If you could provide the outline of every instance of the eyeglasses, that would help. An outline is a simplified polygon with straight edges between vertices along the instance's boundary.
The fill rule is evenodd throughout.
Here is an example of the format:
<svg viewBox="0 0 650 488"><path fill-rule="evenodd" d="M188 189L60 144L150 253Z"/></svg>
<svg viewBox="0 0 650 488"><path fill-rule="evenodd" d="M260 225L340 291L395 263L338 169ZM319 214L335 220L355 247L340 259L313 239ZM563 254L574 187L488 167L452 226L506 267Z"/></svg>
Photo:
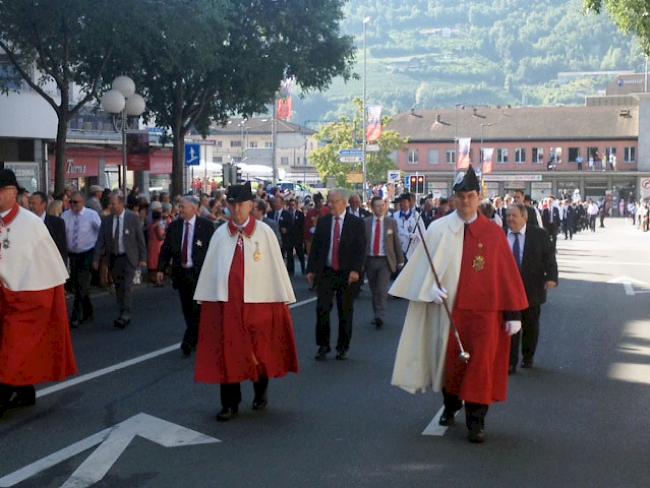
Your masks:
<svg viewBox="0 0 650 488"><path fill-rule="evenodd" d="M70 200L70 203L75 204L81 203L81 201L79 200Z"/></svg>

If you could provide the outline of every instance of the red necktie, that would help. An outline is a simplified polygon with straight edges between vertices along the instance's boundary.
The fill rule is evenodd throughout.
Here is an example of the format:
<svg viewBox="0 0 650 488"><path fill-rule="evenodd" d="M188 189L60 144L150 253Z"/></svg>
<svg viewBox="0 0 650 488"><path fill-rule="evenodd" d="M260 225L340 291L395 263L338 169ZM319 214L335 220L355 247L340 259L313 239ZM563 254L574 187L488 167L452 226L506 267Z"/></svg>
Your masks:
<svg viewBox="0 0 650 488"><path fill-rule="evenodd" d="M182 247L182 267L186 267L188 263L188 251L189 231L190 223L186 222L185 226L185 230L183 242Z"/></svg>
<svg viewBox="0 0 650 488"><path fill-rule="evenodd" d="M332 267L334 271L339 271L339 250L341 229L340 224L340 217L335 217L335 222L333 239L332 248Z"/></svg>
<svg viewBox="0 0 650 488"><path fill-rule="evenodd" d="M379 256L380 252L380 248L381 228L381 221L380 219L376 219L373 248L373 255L375 256Z"/></svg>

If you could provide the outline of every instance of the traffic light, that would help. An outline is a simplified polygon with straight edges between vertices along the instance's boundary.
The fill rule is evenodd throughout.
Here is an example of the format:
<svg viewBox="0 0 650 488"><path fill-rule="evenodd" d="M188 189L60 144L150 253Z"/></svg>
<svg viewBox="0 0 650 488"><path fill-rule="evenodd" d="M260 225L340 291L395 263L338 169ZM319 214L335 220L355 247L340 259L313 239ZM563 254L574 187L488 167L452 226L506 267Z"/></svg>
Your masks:
<svg viewBox="0 0 650 488"><path fill-rule="evenodd" d="M414 175L409 177L409 191L416 193L417 191L417 176Z"/></svg>
<svg viewBox="0 0 650 488"><path fill-rule="evenodd" d="M425 178L424 176L418 176L417 179L417 188L416 193L419 194L424 194L424 190L425 184L424 186Z"/></svg>
<svg viewBox="0 0 650 488"><path fill-rule="evenodd" d="M225 163L222 167L222 177L223 187L225 188L231 185L232 183L231 174L232 176L232 167L233 165L229 163Z"/></svg>
<svg viewBox="0 0 650 488"><path fill-rule="evenodd" d="M233 184L239 184L243 183L242 173L241 169L238 165L234 164L233 163L232 174L232 180Z"/></svg>

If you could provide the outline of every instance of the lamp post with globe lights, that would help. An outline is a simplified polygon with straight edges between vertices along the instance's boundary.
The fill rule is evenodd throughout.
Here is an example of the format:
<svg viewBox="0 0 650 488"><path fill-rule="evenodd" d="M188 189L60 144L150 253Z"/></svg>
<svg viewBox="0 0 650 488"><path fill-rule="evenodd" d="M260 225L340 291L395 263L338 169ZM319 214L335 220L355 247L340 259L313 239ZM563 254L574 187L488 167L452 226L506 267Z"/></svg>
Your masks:
<svg viewBox="0 0 650 488"><path fill-rule="evenodd" d="M126 199L127 191L127 143L128 121L128 116L138 117L144 113L146 106L144 98L135 92L135 84L133 80L126 76L119 76L113 81L111 90L107 91L101 98L101 106L104 111L113 115L113 121L115 129L122 134L122 154L121 187Z"/></svg>

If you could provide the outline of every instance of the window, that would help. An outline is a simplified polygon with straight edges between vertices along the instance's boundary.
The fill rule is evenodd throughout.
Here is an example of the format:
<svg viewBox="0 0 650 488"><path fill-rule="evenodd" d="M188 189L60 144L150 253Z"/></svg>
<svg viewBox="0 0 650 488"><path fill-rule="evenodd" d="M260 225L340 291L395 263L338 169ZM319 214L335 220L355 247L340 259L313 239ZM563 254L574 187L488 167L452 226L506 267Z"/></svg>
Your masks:
<svg viewBox="0 0 650 488"><path fill-rule="evenodd" d="M532 150L532 163L536 164L540 164L543 162L544 156L544 152L543 148L533 147Z"/></svg>
<svg viewBox="0 0 650 488"><path fill-rule="evenodd" d="M625 147L624 152L624 161L627 163L631 163L635 162L635 156L636 148L633 146L629 147Z"/></svg>
<svg viewBox="0 0 650 488"><path fill-rule="evenodd" d="M212 159L213 163L222 163L223 161L223 157L221 156L213 156Z"/></svg>
<svg viewBox="0 0 650 488"><path fill-rule="evenodd" d="M240 163L242 159L241 156L235 156L231 158L232 163Z"/></svg>
<svg viewBox="0 0 650 488"><path fill-rule="evenodd" d="M272 148L273 146L272 142L265 142L265 148Z"/></svg>
<svg viewBox="0 0 650 488"><path fill-rule="evenodd" d="M230 142L230 146L231 148L240 147L242 146L242 141L240 140L231 140Z"/></svg>
<svg viewBox="0 0 650 488"><path fill-rule="evenodd" d="M284 156L282 157L281 158L281 165L288 165L289 163L289 158L285 156Z"/></svg>
<svg viewBox="0 0 650 488"><path fill-rule="evenodd" d="M412 149L408 151L408 164L415 165L419 163L419 150L417 149Z"/></svg>
<svg viewBox="0 0 650 488"><path fill-rule="evenodd" d="M456 151L454 150L447 150L446 153L446 162L449 164L455 165L456 163Z"/></svg>
<svg viewBox="0 0 650 488"><path fill-rule="evenodd" d="M296 157L296 165L300 165L300 157L298 157L300 156Z"/></svg>
<svg viewBox="0 0 650 488"><path fill-rule="evenodd" d="M497 151L497 162L500 163L507 163L508 161L508 149L506 148L498 148Z"/></svg>
<svg viewBox="0 0 650 488"><path fill-rule="evenodd" d="M249 141L249 148L257 148L258 146L258 145L257 141Z"/></svg>
<svg viewBox="0 0 650 488"><path fill-rule="evenodd" d="M516 148L515 151L515 162L521 164L525 163L526 161L526 153L525 148Z"/></svg>
<svg viewBox="0 0 650 488"><path fill-rule="evenodd" d="M439 150L435 149L431 149L428 153L428 160L429 164L434 165L439 164Z"/></svg>
<svg viewBox="0 0 650 488"><path fill-rule="evenodd" d="M216 147L220 147L219 148L223 147L223 141L219 140L217 140L216 143Z"/></svg>
<svg viewBox="0 0 650 488"><path fill-rule="evenodd" d="M568 157L569 162L576 162L576 161L580 156L580 148L576 147L569 147L569 152Z"/></svg>

